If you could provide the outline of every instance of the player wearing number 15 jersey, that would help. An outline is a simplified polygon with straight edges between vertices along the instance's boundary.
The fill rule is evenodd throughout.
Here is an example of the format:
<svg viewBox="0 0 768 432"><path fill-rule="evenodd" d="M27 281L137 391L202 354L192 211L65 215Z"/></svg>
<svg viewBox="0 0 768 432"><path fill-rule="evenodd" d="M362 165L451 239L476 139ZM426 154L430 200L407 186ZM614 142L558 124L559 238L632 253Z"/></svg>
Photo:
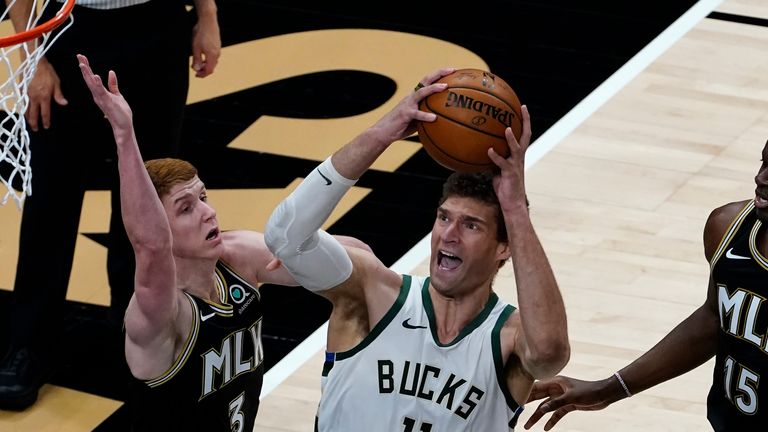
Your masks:
<svg viewBox="0 0 768 432"><path fill-rule="evenodd" d="M720 316L713 383L708 398L708 418L715 431L737 431L758 430L768 425L768 406L760 406L768 403L768 385L765 381L768 377L768 306L765 302L768 297L768 256L759 246L759 233L764 233L766 228L758 217L754 200L736 204L743 206L732 222L711 262L712 278L717 290L718 311Z"/></svg>
<svg viewBox="0 0 768 432"><path fill-rule="evenodd" d="M274 211L265 230L265 243L302 286L328 299L333 305L328 327L326 375L317 418L317 430L324 432L434 432L512 430L521 406L526 400L535 379L555 375L567 362L569 351L564 305L550 265L533 228L528 212L524 184L524 155L531 137L529 113L523 108L523 132L519 143L507 128L508 159L491 152L498 173L452 174L445 183L432 228L429 277L415 278L396 273L383 264L373 253L343 247L320 228L344 194L389 145L414 133L416 121L434 121L435 114L418 111L419 100L445 89L445 85L432 83L454 70L445 68L424 78L415 92L400 101L393 110L318 166ZM512 259L520 310L500 303L492 287L500 267ZM387 224L386 213L377 218L379 228Z"/></svg>
<svg viewBox="0 0 768 432"><path fill-rule="evenodd" d="M711 268L707 297L704 303L648 352L610 377L597 381L584 381L562 376L536 383L530 400L547 398L537 409L526 424L526 428L537 422L545 413L553 412L544 429L549 429L571 410L599 410L615 402L682 374L716 356L713 380L707 401L707 417L715 432L763 431L768 423L768 384L768 314L768 232L768 141L762 149L761 165L755 178L755 199L727 204L712 210L704 229L704 251Z"/></svg>

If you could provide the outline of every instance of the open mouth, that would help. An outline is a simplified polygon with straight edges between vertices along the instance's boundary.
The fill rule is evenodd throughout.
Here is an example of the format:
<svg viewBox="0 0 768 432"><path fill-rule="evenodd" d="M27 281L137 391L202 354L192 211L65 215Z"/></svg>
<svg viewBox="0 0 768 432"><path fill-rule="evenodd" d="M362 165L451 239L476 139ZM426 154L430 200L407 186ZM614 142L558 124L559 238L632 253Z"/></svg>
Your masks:
<svg viewBox="0 0 768 432"><path fill-rule="evenodd" d="M220 232L218 228L213 228L208 234L206 237L206 240L211 240L215 239L219 236Z"/></svg>
<svg viewBox="0 0 768 432"><path fill-rule="evenodd" d="M437 259L437 263L439 268L445 270L453 270L457 268L462 264L463 260L457 256L450 253L442 251L438 251Z"/></svg>

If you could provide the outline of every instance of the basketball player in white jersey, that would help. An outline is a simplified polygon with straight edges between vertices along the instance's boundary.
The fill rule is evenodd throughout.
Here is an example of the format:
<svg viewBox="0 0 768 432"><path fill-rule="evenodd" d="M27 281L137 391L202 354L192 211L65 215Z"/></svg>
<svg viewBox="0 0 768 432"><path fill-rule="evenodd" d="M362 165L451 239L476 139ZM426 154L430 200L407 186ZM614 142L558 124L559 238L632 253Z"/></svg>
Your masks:
<svg viewBox="0 0 768 432"><path fill-rule="evenodd" d="M436 115L419 111L418 101L445 89L445 84L432 84L454 69L442 69L424 78L418 90L403 99L393 110L313 170L302 183L273 213L264 232L267 245L302 286L332 301L321 397L316 420L316 431L416 432L497 431L513 429L535 379L554 376L568 362L569 350L564 306L555 278L529 218L524 185L524 154L532 135L527 108L523 108L523 133L519 143L508 128L505 133L512 154L505 159L490 150L490 156L499 169L496 175L453 175L446 184L432 230L429 277L396 274L369 252L345 248L319 228L346 191L392 143L415 133L417 121L434 121ZM499 268L509 259L513 260L520 310L503 303L493 291L492 285ZM380 215L379 223L386 223L386 215Z"/></svg>
<svg viewBox="0 0 768 432"><path fill-rule="evenodd" d="M530 401L544 399L525 425L528 429L547 413L553 413L543 428L548 431L572 410L595 411L692 370L715 356L712 385L707 400L707 419L715 432L764 431L768 426L768 384L761 376L768 376L768 305L764 302L768 295L768 231L763 224L768 224L768 141L762 149L761 165L755 177L755 196L750 199L726 204L711 211L704 229L704 252L711 269L706 301L651 349L630 364L605 379L594 381L585 381L562 376L537 383Z"/></svg>
<svg viewBox="0 0 768 432"><path fill-rule="evenodd" d="M191 163L176 159L142 160L133 128L131 109L119 91L114 71L109 73L108 90L91 70L85 57L78 56L82 73L96 103L112 126L117 147L122 217L136 257L135 291L125 315L125 355L132 374L137 380L131 400L131 430L142 431L195 430L216 431L252 430L258 406L263 374L263 354L260 337L263 311L257 286L261 283L296 285L294 279L278 265L266 247L261 233L242 230L221 232L215 211L208 202L206 189ZM339 237L345 244L366 247L355 238Z"/></svg>

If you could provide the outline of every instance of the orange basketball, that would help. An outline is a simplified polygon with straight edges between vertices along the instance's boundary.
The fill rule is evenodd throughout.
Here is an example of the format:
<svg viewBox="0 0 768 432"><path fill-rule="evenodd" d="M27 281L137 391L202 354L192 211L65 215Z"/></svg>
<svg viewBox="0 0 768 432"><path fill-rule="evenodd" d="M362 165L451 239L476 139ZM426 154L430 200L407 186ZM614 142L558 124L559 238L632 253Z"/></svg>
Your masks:
<svg viewBox="0 0 768 432"><path fill-rule="evenodd" d="M433 122L418 122L418 135L421 143L429 155L440 164L452 170L460 172L478 172L492 169L496 166L487 155L487 150L490 146L499 154L505 157L509 155L509 149L504 133L506 127L511 127L514 135L519 139L522 131L522 118L520 101L510 86L501 78L489 72L475 69L461 69L436 81L449 84L446 90L429 96L420 102L419 108L423 111L435 113L438 118Z"/></svg>

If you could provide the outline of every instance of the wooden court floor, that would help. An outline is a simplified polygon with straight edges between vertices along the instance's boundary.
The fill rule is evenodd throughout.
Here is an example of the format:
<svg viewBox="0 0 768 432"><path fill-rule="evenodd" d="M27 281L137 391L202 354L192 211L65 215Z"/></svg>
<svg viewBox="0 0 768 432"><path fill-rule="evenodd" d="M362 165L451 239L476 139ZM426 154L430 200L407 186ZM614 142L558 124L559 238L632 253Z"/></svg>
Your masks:
<svg viewBox="0 0 768 432"><path fill-rule="evenodd" d="M529 99L537 139L530 152L527 185L534 224L548 254L565 299L572 347L571 361L562 373L585 379L604 378L642 354L704 301L708 272L702 245L702 228L710 210L724 203L752 197L761 151L768 134L768 4L760 0L699 1L708 10L677 35L667 35L667 41L646 59L632 59L616 76L608 74L572 104L555 105L536 98L535 92L558 84L530 79L529 89L518 92ZM310 167L388 110L427 71L446 64L495 69L503 67L466 48L437 38L371 29L287 34L226 46L218 73L206 81L193 80L189 101L193 117L203 100L225 100L230 93L290 77L298 71L309 75L331 69L375 71L398 84L392 92L370 97L369 106L325 118L293 118L289 113L265 115L224 142L234 158L251 151L267 162L273 154L300 160L285 168L280 181L227 187L246 174L237 166L221 177L203 162L201 172L214 174L217 186L210 192L225 228L262 229L270 210L286 195ZM709 431L705 416L705 400L711 378L711 361L692 372L596 413L571 413L556 428L561 431ZM311 431L319 394L322 341L311 337L287 357L276 356L268 376L255 431ZM22 413L0 412L0 431L60 431L119 430L121 398L56 382L43 388L39 404ZM395 144L346 200L327 226L363 237L375 248L385 241L349 220L379 209L359 210L362 204L384 200L378 189L383 179L407 185L410 180L416 190L438 187L442 172L430 166L414 140ZM396 263L403 272L426 273L426 251L417 245L402 261L397 261L429 231L433 195L417 210L423 228L404 235L409 243L385 250L385 262ZM19 213L13 205L0 208L0 288L13 287ZM73 303L107 305L106 274L87 264L74 267L68 297ZM107 192L96 190L87 193L80 232L105 233L109 209ZM81 263L104 262L106 252L95 235L78 240L75 261ZM496 281L496 292L510 303L516 303L514 282L508 265ZM287 337L302 340L322 322L322 312L306 328L294 328L279 322ZM285 148L284 142L305 142L309 132L314 145ZM527 406L518 431L535 406ZM274 343L275 351L288 352L291 348Z"/></svg>

